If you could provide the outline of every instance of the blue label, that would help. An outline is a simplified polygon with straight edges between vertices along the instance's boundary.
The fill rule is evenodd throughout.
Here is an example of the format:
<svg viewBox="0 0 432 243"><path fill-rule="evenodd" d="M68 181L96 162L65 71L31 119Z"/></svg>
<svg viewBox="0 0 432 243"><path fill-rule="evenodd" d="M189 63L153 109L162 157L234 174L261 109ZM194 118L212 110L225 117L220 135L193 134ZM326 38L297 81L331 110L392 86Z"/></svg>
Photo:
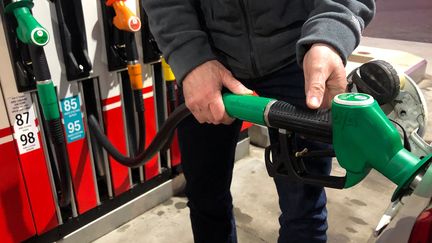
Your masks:
<svg viewBox="0 0 432 243"><path fill-rule="evenodd" d="M82 117L82 113L80 109L80 101L78 96L72 96L74 97L69 97L61 100L61 106L63 117L64 125L66 133L67 141L69 143L82 139L86 136L85 135Z"/></svg>

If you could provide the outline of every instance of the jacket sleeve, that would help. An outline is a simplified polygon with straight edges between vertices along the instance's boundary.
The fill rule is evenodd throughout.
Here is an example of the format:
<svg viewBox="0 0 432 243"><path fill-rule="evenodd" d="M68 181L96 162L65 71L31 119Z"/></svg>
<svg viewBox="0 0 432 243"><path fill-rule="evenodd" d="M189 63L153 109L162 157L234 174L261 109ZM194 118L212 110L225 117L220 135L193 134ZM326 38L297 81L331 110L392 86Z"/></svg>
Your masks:
<svg viewBox="0 0 432 243"><path fill-rule="evenodd" d="M305 54L313 43L324 43L330 45L337 50L345 65L348 57L359 44L361 35L364 29L372 19L375 13L375 0L307 0L304 5L309 11L309 17L302 28L301 37L297 43L297 57L298 63L302 66L303 59Z"/></svg>
<svg viewBox="0 0 432 243"><path fill-rule="evenodd" d="M212 51L209 43L207 34L202 29L198 18L198 14L193 0L146 0L142 2L149 19L150 29L156 40L161 51L173 70L177 80L180 84L187 74L197 66L209 60L216 59Z"/></svg>

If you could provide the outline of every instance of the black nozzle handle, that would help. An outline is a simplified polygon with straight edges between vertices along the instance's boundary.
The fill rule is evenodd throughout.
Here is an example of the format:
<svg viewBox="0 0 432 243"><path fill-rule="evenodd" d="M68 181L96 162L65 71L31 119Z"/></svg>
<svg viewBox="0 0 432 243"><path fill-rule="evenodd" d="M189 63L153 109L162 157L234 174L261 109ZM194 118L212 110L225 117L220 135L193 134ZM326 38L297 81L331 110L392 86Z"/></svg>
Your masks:
<svg viewBox="0 0 432 243"><path fill-rule="evenodd" d="M138 123L138 145L137 150L136 150L138 154L145 149L146 132L145 113L145 108L144 103L143 94L141 89L137 90L133 90L134 101L135 107Z"/></svg>
<svg viewBox="0 0 432 243"><path fill-rule="evenodd" d="M87 78L90 74L92 70L92 65L88 53L87 43L84 20L81 1L54 1L57 16L59 31L67 78L69 81L78 79Z"/></svg>
<svg viewBox="0 0 432 243"><path fill-rule="evenodd" d="M275 128L284 129L322 141L331 143L332 139L332 127L331 114L329 110L310 110L294 106L284 101L275 101L270 107L266 115L268 125Z"/></svg>
<svg viewBox="0 0 432 243"><path fill-rule="evenodd" d="M130 62L136 62L140 59L139 58L136 41L135 37L135 33L131 32L124 32L125 36L126 52L127 61Z"/></svg>
<svg viewBox="0 0 432 243"><path fill-rule="evenodd" d="M47 61L43 47L36 46L32 45L29 45L29 50L32 61L33 75L34 73L35 79L36 81L40 81L51 80L51 77L48 64Z"/></svg>
<svg viewBox="0 0 432 243"><path fill-rule="evenodd" d="M153 35L150 30L148 17L143 6L144 6L144 1L146 0L140 0L140 7L141 5L140 11L142 23L141 33L143 50L143 60L145 64L150 64L154 63L159 62L161 58L161 54L162 54L155 40Z"/></svg>
<svg viewBox="0 0 432 243"><path fill-rule="evenodd" d="M307 169L302 159L295 156L292 152L292 147L287 134L279 133L279 143L272 144L265 149L265 163L269 176L274 177L282 177L293 181L316 186L333 188L338 189L343 189L345 186L346 176L342 177L310 173ZM331 156L334 154L326 152L324 155Z"/></svg>

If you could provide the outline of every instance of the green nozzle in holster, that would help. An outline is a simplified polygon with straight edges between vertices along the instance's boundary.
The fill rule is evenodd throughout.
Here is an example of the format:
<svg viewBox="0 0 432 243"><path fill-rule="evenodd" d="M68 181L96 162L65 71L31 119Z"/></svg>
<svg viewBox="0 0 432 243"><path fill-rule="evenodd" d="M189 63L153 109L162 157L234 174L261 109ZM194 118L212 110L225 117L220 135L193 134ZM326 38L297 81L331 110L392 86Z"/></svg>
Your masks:
<svg viewBox="0 0 432 243"><path fill-rule="evenodd" d="M16 31L18 39L24 43L31 44L39 46L43 46L47 44L49 40L49 35L46 29L40 25L30 12L34 4L31 0L19 0L11 3L6 6L5 11L6 13L10 13L14 15L17 21L18 25Z"/></svg>
<svg viewBox="0 0 432 243"><path fill-rule="evenodd" d="M47 80L49 81L42 82L38 82L37 85L37 89L39 97L39 101L40 101L44 116L47 121L53 120L54 119L58 119L60 116L58 107L57 103L57 99L54 86L52 80Z"/></svg>
<svg viewBox="0 0 432 243"><path fill-rule="evenodd" d="M430 156L421 160L405 149L402 143L399 133L393 124L389 120L376 102L371 96L364 94L354 94L342 94L335 97L332 107L333 129L333 144L339 164L347 171L345 187L347 188L357 184L368 174L372 167L396 184L398 188L397 192L401 189L409 186L413 178L424 165L429 160Z"/></svg>

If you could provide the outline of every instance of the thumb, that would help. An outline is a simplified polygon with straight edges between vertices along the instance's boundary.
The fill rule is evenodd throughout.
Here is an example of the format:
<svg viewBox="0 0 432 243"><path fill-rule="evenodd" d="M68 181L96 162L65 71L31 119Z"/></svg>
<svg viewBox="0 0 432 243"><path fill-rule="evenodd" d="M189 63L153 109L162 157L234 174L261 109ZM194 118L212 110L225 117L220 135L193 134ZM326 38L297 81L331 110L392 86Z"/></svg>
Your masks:
<svg viewBox="0 0 432 243"><path fill-rule="evenodd" d="M239 81L232 76L230 75L224 75L223 79L222 77L222 85L235 94L243 95L248 94L253 94L253 91L247 88Z"/></svg>
<svg viewBox="0 0 432 243"><path fill-rule="evenodd" d="M306 96L306 100L307 106L311 109L318 109L321 105L322 104L325 91L326 83L326 77L320 72L316 72L309 75L306 74L305 81Z"/></svg>

